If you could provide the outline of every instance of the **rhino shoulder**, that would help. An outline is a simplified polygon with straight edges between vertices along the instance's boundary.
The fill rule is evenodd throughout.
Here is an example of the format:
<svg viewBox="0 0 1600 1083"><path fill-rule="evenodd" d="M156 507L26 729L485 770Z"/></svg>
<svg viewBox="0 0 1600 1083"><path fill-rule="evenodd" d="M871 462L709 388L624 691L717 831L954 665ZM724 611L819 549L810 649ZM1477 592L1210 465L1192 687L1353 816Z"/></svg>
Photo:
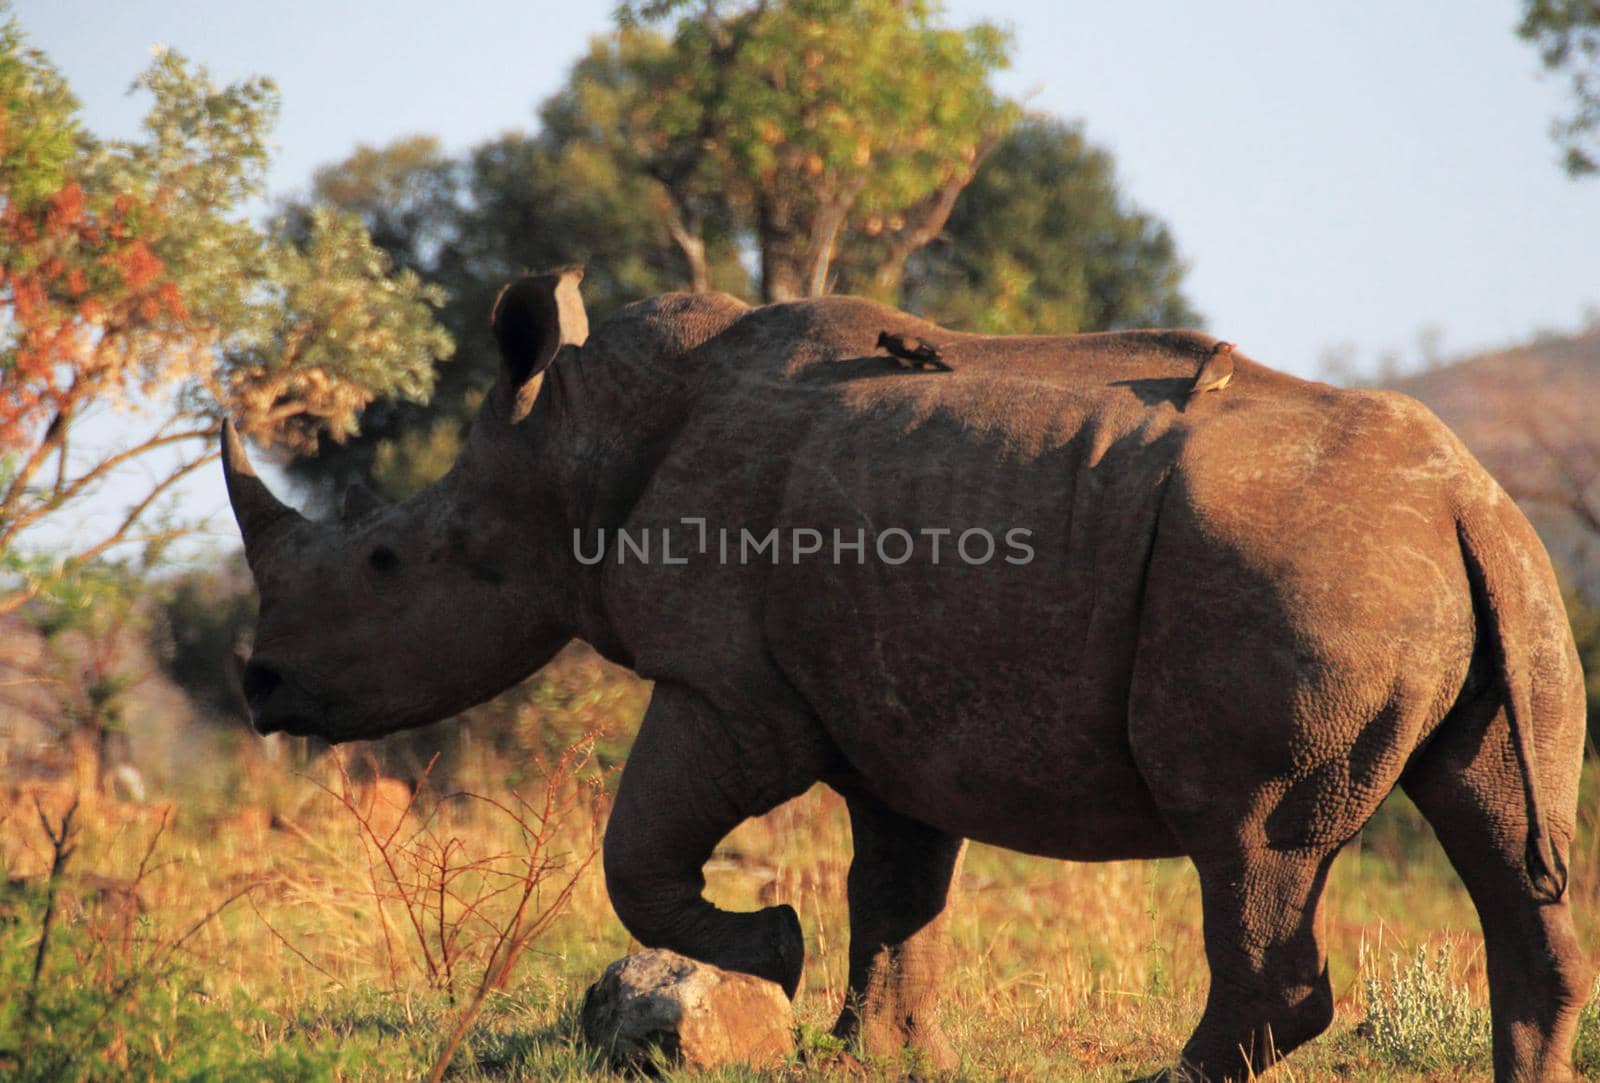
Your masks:
<svg viewBox="0 0 1600 1083"><path fill-rule="evenodd" d="M704 293L668 293L629 304L607 319L594 336L609 354L628 356L647 363L677 362L723 334L752 310L747 304L728 294L708 292Z"/></svg>
<svg viewBox="0 0 1600 1083"><path fill-rule="evenodd" d="M934 344L955 337L955 333L877 302L853 296L835 296L766 305L752 310L727 335L726 359L740 368L765 367L784 378L797 376L820 364L844 360L869 358L880 353L877 343L882 332L907 333Z"/></svg>

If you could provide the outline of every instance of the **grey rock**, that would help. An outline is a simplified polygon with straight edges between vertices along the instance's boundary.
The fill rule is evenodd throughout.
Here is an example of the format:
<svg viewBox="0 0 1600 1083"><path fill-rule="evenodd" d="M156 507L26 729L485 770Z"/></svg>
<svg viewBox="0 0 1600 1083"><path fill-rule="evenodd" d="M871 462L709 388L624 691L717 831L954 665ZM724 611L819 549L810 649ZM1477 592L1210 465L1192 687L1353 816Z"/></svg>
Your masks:
<svg viewBox="0 0 1600 1083"><path fill-rule="evenodd" d="M644 950L613 962L586 994L580 1018L585 1041L606 1051L614 1067L650 1068L657 1060L702 1070L731 1064L768 1065L782 1060L794 1052L794 1019L791 1004L778 984L746 974L726 971L666 950Z"/></svg>

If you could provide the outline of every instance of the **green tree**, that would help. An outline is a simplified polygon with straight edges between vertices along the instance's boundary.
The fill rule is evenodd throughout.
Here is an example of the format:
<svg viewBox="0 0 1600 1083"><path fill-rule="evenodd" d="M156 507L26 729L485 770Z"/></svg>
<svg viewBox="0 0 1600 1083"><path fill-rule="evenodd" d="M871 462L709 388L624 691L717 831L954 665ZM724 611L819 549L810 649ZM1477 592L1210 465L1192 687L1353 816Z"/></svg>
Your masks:
<svg viewBox="0 0 1600 1083"><path fill-rule="evenodd" d="M609 121L596 132L618 159L657 182L671 203L670 228L683 254L694 289L707 288L703 227L720 213L731 215L760 258L759 292L767 302L824 295L836 287L889 299L896 297L908 258L938 235L982 157L1013 121L1017 110L992 88L989 79L1007 63L1008 37L988 23L957 31L937 25L934 5L918 0L765 0L753 4L707 3L676 20L669 37L652 31L688 5L676 2L623 4L620 34L597 45L592 64L622 75L611 84L581 84L585 110Z"/></svg>
<svg viewBox="0 0 1600 1083"><path fill-rule="evenodd" d="M1600 4L1593 0L1524 0L1523 15L1518 34L1536 47L1546 68L1569 76L1574 108L1571 117L1555 122L1551 132L1563 151L1565 168L1575 178L1600 171Z"/></svg>
<svg viewBox="0 0 1600 1083"><path fill-rule="evenodd" d="M1078 127L1052 119L1032 118L1017 126L991 155L959 199L942 237L911 260L903 301L907 307L954 326L992 333L1069 333L1141 326L1187 326L1200 322L1179 288L1185 269L1168 228L1159 221L1126 205L1118 190L1111 155L1087 143Z"/></svg>
<svg viewBox="0 0 1600 1083"><path fill-rule="evenodd" d="M175 52L161 53L136 84L153 98L140 139L102 142L81 127L72 95L44 56L29 47L15 19L0 27L0 460L0 612L15 609L61 578L133 542L153 547L192 526L160 504L179 480L210 462L223 415L260 442L306 450L324 433L347 436L363 408L383 395L425 400L451 343L432 315L440 293L411 272L398 273L355 218L318 209L295 241L251 224L243 209L261 190L277 96L271 82L257 78L221 88ZM124 514L103 530L56 536L43 554L29 546L30 533L78 507L114 478L133 494ZM83 447L74 438L85 421L114 408L125 411L121 442Z"/></svg>
<svg viewBox="0 0 1600 1083"><path fill-rule="evenodd" d="M387 253L397 268L424 273L436 270L442 249L450 243L458 212L461 183L459 164L445 153L436 137L420 135L399 139L381 149L362 145L342 162L320 168L313 174L313 203L293 202L286 207L283 230L297 239L305 237L317 207L331 208L359 217L375 245Z"/></svg>

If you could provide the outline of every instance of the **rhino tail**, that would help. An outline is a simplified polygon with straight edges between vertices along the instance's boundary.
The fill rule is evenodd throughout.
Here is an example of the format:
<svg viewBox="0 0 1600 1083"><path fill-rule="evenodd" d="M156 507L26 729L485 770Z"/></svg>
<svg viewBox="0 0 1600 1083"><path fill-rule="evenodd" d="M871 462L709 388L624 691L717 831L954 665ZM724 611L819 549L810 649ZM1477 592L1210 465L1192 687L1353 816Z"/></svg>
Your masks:
<svg viewBox="0 0 1600 1083"><path fill-rule="evenodd" d="M1559 902L1568 887L1568 868L1548 827L1539 792L1534 738L1533 675L1529 655L1537 633L1532 616L1529 577L1504 528L1485 506L1467 509L1457 516L1458 535L1472 587L1473 605L1480 640L1492 656L1505 700L1511 745L1521 777L1528 825L1524 862L1536 899L1549 903Z"/></svg>

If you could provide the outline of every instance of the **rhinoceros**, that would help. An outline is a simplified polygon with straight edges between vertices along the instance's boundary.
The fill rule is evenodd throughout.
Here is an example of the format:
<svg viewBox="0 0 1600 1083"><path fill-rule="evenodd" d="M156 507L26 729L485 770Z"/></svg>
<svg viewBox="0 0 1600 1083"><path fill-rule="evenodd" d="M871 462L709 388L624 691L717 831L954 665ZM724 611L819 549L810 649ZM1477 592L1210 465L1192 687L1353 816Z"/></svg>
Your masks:
<svg viewBox="0 0 1600 1083"><path fill-rule="evenodd" d="M822 782L844 795L853 832L848 993L835 1030L879 1054L916 1046L937 1067L955 1062L937 1017L953 880L967 839L1078 862L1188 855L1201 882L1210 991L1178 1070L1216 1080L1257 1072L1327 1028L1335 1013L1318 913L1331 862L1398 785L1431 823L1477 906L1485 933L1497 1079L1563 1078L1589 976L1569 911L1566 858L1574 831L1585 713L1582 677L1550 561L1523 515L1455 437L1420 404L1399 394L1304 382L1237 353L1227 389L1190 399L1194 376L1221 343L1199 332L1147 330L1043 338L959 334L865 299L839 297L753 307L719 293L667 295L626 306L590 335L575 268L509 284L491 315L502 366L451 472L416 497L388 506L357 494L333 522L311 522L275 499L251 470L235 432L225 433L226 482L261 598L259 629L243 681L257 729L351 741L427 724L491 697L533 673L574 637L655 683L605 830L603 869L616 916L637 941L797 989L804 951L791 906L728 913L705 900L702 865L729 830ZM883 333L936 342L947 371L907 371L875 350Z"/></svg>

